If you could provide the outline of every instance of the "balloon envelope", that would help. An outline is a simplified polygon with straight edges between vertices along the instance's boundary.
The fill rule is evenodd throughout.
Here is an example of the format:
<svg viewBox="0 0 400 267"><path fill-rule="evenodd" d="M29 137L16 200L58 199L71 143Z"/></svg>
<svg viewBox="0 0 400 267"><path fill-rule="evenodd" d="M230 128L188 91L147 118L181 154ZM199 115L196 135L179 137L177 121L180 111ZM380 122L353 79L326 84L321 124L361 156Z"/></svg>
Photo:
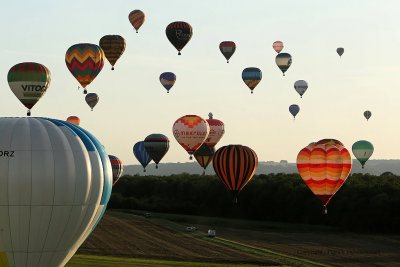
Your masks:
<svg viewBox="0 0 400 267"><path fill-rule="evenodd" d="M168 25L166 29L166 34L168 39L171 43L178 51L178 55L180 55L181 51L184 47L190 40L193 34L193 32L192 28L190 24L182 21L176 21L178 22L173 22Z"/></svg>
<svg viewBox="0 0 400 267"><path fill-rule="evenodd" d="M22 104L30 110L39 100L46 92L50 84L51 80L51 74L49 70L43 65L38 63L30 62L25 62L14 65L9 71L7 78L9 85L15 96L19 99ZM27 113L30 115L30 112Z"/></svg>
<svg viewBox="0 0 400 267"><path fill-rule="evenodd" d="M220 43L219 48L221 52L226 59L229 64L229 60L234 53L236 49L236 44L232 41L224 41Z"/></svg>
<svg viewBox="0 0 400 267"><path fill-rule="evenodd" d="M258 85L262 78L262 73L260 69L255 67L248 67L250 68L245 68L242 72L242 78L245 83L249 88L251 91L252 94L254 89L257 85Z"/></svg>
<svg viewBox="0 0 400 267"><path fill-rule="evenodd" d="M300 111L300 107L298 105L294 104L289 106L289 112L293 115L294 119L295 117L298 113Z"/></svg>
<svg viewBox="0 0 400 267"><path fill-rule="evenodd" d="M69 116L66 121L74 124L79 126L80 125L80 121L79 117L75 116Z"/></svg>
<svg viewBox="0 0 400 267"><path fill-rule="evenodd" d="M278 53L279 53L283 50L284 46L283 42L279 41L275 41L273 44L273 49Z"/></svg>
<svg viewBox="0 0 400 267"><path fill-rule="evenodd" d="M138 32L139 28L142 26L145 20L145 14L140 10L134 10L129 14L128 18L133 27L137 30L135 31Z"/></svg>
<svg viewBox="0 0 400 267"><path fill-rule="evenodd" d="M308 83L306 81L302 80L299 80L294 83L294 87L297 93L302 97L304 93L305 93L308 88Z"/></svg>
<svg viewBox="0 0 400 267"><path fill-rule="evenodd" d="M205 170L209 164L210 164L213 158L213 156L215 152L215 148L213 147L208 146L206 143L204 143L194 152L194 156L196 160L200 165Z"/></svg>
<svg viewBox="0 0 400 267"><path fill-rule="evenodd" d="M154 162L156 163L156 168L158 168L158 164L167 152L168 152L169 148L169 141L168 137L162 134L152 134L148 136L147 136L144 141L144 146L146 151Z"/></svg>
<svg viewBox="0 0 400 267"><path fill-rule="evenodd" d="M176 80L176 75L174 73L170 72L165 72L161 74L159 78L161 83L167 91L169 94L169 91L173 86Z"/></svg>
<svg viewBox="0 0 400 267"><path fill-rule="evenodd" d="M352 151L354 155L361 164L363 169L366 162L371 156L373 154L374 148L373 144L368 141L364 140L360 140L360 141L355 142L352 147Z"/></svg>
<svg viewBox="0 0 400 267"><path fill-rule="evenodd" d="M292 63L292 58L290 54L286 53L281 53L277 55L275 60L277 65L282 72L285 77L285 73L291 65Z"/></svg>
<svg viewBox="0 0 400 267"><path fill-rule="evenodd" d="M111 155L109 155L110 163L111 161L113 179L113 185L112 183L113 187L117 182L121 176L123 171L123 164L121 160L115 156Z"/></svg>
<svg viewBox="0 0 400 267"><path fill-rule="evenodd" d="M205 143L210 147L215 147L216 143L217 144L224 134L225 133L224 124L222 121L213 118L213 114L210 112L208 116L209 116L209 119L207 119L210 129L210 131L206 139Z"/></svg>
<svg viewBox="0 0 400 267"><path fill-rule="evenodd" d="M0 186L0 228L1 266L45 266L49 267L64 266L96 226L104 212L111 193L112 183L112 176L111 165L106 152L100 142L92 135L81 127L59 120L44 118L0 118L0 150L4 154L0 159L0 184L8 186Z"/></svg>
<svg viewBox="0 0 400 267"><path fill-rule="evenodd" d="M99 99L98 95L95 93L90 93L86 95L85 100L87 103L91 108L92 111L93 109L96 105L98 103Z"/></svg>
<svg viewBox="0 0 400 267"><path fill-rule="evenodd" d="M368 111L368 110L364 112L364 116L367 120L368 121L372 115L371 111Z"/></svg>
<svg viewBox="0 0 400 267"><path fill-rule="evenodd" d="M146 167L150 162L152 160L150 156L147 152L144 146L144 141L139 141L134 145L133 150L134 155L139 162L140 162L144 169L144 173L146 171Z"/></svg>
<svg viewBox="0 0 400 267"><path fill-rule="evenodd" d="M114 68L114 66L125 50L126 44L125 39L122 37L118 35L106 35L101 38L99 44L103 51L105 56L112 66L112 71Z"/></svg>
<svg viewBox="0 0 400 267"><path fill-rule="evenodd" d="M338 48L336 49L338 50L336 50L339 56L341 57L344 52L344 48L340 47Z"/></svg>

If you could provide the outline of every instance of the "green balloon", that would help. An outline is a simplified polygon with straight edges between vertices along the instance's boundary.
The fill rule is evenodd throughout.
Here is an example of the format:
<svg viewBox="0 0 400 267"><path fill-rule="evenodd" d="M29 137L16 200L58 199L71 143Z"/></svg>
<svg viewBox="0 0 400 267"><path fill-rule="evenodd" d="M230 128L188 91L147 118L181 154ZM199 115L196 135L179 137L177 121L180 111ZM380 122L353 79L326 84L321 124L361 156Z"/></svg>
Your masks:
<svg viewBox="0 0 400 267"><path fill-rule="evenodd" d="M373 153L374 149L373 144L368 141L364 140L360 140L356 142L355 142L352 147L352 151L354 155L361 164L363 169L366 162L371 156Z"/></svg>

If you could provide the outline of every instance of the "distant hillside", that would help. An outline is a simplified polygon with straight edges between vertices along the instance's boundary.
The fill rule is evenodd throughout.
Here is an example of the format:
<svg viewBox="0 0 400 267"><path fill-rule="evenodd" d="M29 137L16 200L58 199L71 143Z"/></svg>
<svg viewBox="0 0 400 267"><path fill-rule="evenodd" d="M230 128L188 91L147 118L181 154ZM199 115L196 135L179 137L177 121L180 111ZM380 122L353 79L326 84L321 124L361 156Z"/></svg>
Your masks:
<svg viewBox="0 0 400 267"><path fill-rule="evenodd" d="M123 174L133 175L137 174L142 175L162 175L160 176L183 173L196 174L202 174L204 169L195 161L192 162L178 163L160 163L157 170L154 163L146 167L147 172L143 172L143 169L141 165L125 165L124 168ZM360 164L357 160L353 160L353 164L352 173L369 173L375 175L379 175L385 172L392 172L393 174L400 175L400 160L369 160L366 164L365 169L362 169ZM295 163L288 163L283 160L280 162L274 162L270 161L266 162L259 162L258 168L256 174L283 173L297 173L297 168ZM211 163L206 170L206 174L215 174Z"/></svg>

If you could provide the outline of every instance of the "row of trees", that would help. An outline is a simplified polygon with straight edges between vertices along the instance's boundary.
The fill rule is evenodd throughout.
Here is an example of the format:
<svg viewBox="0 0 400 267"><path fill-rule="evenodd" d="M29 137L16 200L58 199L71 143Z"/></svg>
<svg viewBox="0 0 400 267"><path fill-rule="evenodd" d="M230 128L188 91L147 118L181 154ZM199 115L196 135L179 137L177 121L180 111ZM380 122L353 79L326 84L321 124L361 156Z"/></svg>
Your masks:
<svg viewBox="0 0 400 267"><path fill-rule="evenodd" d="M109 208L137 209L158 212L177 213L195 215L242 218L247 219L329 225L360 232L400 232L400 177L387 172L379 176L375 176L367 174L352 174L328 205L328 215L322 215L322 204L307 187L298 174L281 174L256 175L242 191L239 195L239 203L235 207L232 202L232 196L216 176L206 176L183 174L159 177L155 176L123 176L113 188Z"/></svg>

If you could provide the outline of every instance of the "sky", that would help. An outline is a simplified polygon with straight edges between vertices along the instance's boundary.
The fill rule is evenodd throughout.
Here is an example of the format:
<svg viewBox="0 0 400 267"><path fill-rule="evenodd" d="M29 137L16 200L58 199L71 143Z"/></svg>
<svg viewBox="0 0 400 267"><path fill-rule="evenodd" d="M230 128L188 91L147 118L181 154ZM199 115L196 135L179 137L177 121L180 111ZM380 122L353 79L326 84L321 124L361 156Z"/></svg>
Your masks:
<svg viewBox="0 0 400 267"><path fill-rule="evenodd" d="M26 115L26 109L13 94L7 83L7 73L12 66L21 62L38 62L48 67L53 75L49 89L32 110L32 116L64 119L73 114L81 119L81 126L96 136L104 145L108 153L117 156L126 164L139 164L132 152L133 145L153 133L162 133L170 138L170 149L161 162L188 162L189 156L172 135L173 122L183 115L196 114L206 119L209 112L225 123L226 133L217 145L240 144L251 147L257 154L260 161L278 161L283 159L294 163L298 152L309 143L325 138L337 138L350 150L353 143L360 139L374 143L375 151L371 159L400 159L399 87L400 60L399 1L321 1L315 0L297 1L293 0L283 1L191 1L133 0L39 1L9 1L3 5L0 20L2 39L0 46L1 59L0 70L4 78L0 81L1 99L0 112L3 116L21 117ZM98 94L100 99L93 112L87 105L82 92L77 90L78 84L65 65L65 53L71 45L85 42L98 44L101 36L117 33L126 39L126 49L113 70L107 60L100 73L87 89ZM173 21L186 21L193 27L193 37L179 56L164 34L166 26ZM272 47L272 42L282 40L285 46L282 52L291 53L293 62L285 77L275 64L276 53ZM264 77L252 94L242 80L241 73L245 67L259 67ZM128 20L128 13L138 8L146 14L146 20L137 34ZM228 65L218 48L221 41L235 41L237 48ZM169 95L159 82L159 74L169 71L176 74L177 80ZM292 86L296 80L307 80L309 88L301 99ZM292 104L299 104L300 110L295 121L287 109ZM366 109L373 113L368 123L363 115ZM345 51L341 59L336 52L336 47L343 47Z"/></svg>

